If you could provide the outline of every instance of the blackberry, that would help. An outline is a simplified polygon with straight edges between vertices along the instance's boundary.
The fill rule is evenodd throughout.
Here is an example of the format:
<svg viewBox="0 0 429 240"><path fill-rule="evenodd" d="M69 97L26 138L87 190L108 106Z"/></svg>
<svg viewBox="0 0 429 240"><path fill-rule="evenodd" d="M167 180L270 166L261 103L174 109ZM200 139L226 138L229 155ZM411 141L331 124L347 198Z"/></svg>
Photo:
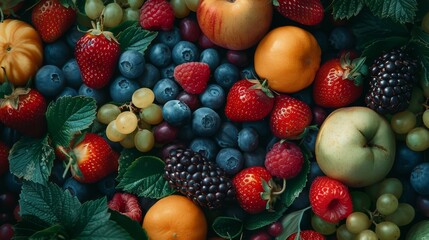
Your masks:
<svg viewBox="0 0 429 240"><path fill-rule="evenodd" d="M370 77L369 88L365 98L365 102L368 107L382 114L392 114L404 110L408 107L411 96L413 86L416 82L416 73L418 68L417 61L411 57L403 48L398 48L386 53L375 59L370 69L371 79Z"/></svg>
<svg viewBox="0 0 429 240"><path fill-rule="evenodd" d="M177 148L172 150L169 155L165 159L166 164L164 177L167 179L170 186L189 198L195 203L203 207L214 209L222 207L225 202L235 199L235 191L233 187L232 181L223 170L210 161L199 152L195 152L190 149Z"/></svg>

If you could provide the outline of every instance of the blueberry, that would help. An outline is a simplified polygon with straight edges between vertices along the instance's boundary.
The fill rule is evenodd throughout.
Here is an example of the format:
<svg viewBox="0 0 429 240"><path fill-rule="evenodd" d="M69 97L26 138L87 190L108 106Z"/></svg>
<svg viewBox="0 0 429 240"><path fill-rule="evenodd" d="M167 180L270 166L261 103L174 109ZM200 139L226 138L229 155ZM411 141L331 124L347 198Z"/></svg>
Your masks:
<svg viewBox="0 0 429 240"><path fill-rule="evenodd" d="M161 105L167 102L167 101L175 99L179 93L180 89L176 82L174 80L167 78L165 78L160 80L154 85L153 90L155 97L156 101Z"/></svg>
<svg viewBox="0 0 429 240"><path fill-rule="evenodd" d="M7 127L2 126L1 138L3 142L10 146L11 146L21 138L21 134L17 131L14 129Z"/></svg>
<svg viewBox="0 0 429 240"><path fill-rule="evenodd" d="M221 122L220 115L219 117L218 113L211 109L206 107L201 107L194 111L192 115L192 127L194 131L197 136L203 136L207 137L212 136L217 132L220 126Z"/></svg>
<svg viewBox="0 0 429 240"><path fill-rule="evenodd" d="M77 26L74 26L70 28L70 29L66 34L66 41L70 48L73 49L75 48L76 42L86 33L80 30L79 30Z"/></svg>
<svg viewBox="0 0 429 240"><path fill-rule="evenodd" d="M309 206L310 205L309 196L309 188L307 187L305 187L300 193L298 196L293 202L290 207L296 209L303 209Z"/></svg>
<svg viewBox="0 0 429 240"><path fill-rule="evenodd" d="M39 69L36 74L35 79L35 86L38 91L43 95L49 97L54 97L62 91L65 86L65 81L64 76L62 70L58 67L54 65L45 65Z"/></svg>
<svg viewBox="0 0 429 240"><path fill-rule="evenodd" d="M65 181L62 187L64 191L65 190L68 190L72 196L76 196L80 202L83 202L89 200L93 191L91 185L78 182L77 180L72 177L68 177Z"/></svg>
<svg viewBox="0 0 429 240"><path fill-rule="evenodd" d="M244 159L244 167L246 168L254 166L264 166L265 158L266 154L266 150L262 147L258 147L255 151L249 152L245 152L243 153Z"/></svg>
<svg viewBox="0 0 429 240"><path fill-rule="evenodd" d="M111 99L115 102L122 103L131 101L132 95L136 90L140 88L139 84L135 81L129 79L123 76L119 76L114 79L114 80L110 85L109 89L110 91L110 95Z"/></svg>
<svg viewBox="0 0 429 240"><path fill-rule="evenodd" d="M406 144L405 142L398 142L396 149L395 160L392 169L392 173L395 175L407 175L411 173L412 169L422 162L423 162L424 157L424 153L411 150Z"/></svg>
<svg viewBox="0 0 429 240"><path fill-rule="evenodd" d="M178 135L178 138L185 141L192 141L195 137L194 133L192 129L192 124L190 123L188 124L186 124L180 127Z"/></svg>
<svg viewBox="0 0 429 240"><path fill-rule="evenodd" d="M244 128L239 131L238 136L238 145L240 149L241 150L245 152L250 152L254 151L258 147L259 141L259 136L257 132L252 128Z"/></svg>
<svg viewBox="0 0 429 240"><path fill-rule="evenodd" d="M54 182L55 183L59 186L62 187L65 181L65 179L67 178L71 176L70 173L70 171L67 171L67 172L66 178L65 178L63 176L65 169L64 165L62 161L57 161L53 164L55 165L52 167L50 178L49 176L50 181Z"/></svg>
<svg viewBox="0 0 429 240"><path fill-rule="evenodd" d="M222 148L218 153L216 156L216 164L221 168L228 174L230 175L234 175L239 172L243 168L244 164L244 159L243 155L238 149L234 148Z"/></svg>
<svg viewBox="0 0 429 240"><path fill-rule="evenodd" d="M172 52L172 56L173 62L177 65L187 62L189 62L198 61L199 55L199 51L197 46L193 43L188 41L182 41L184 40L180 41L173 47Z"/></svg>
<svg viewBox="0 0 429 240"><path fill-rule="evenodd" d="M21 192L22 183L22 179L16 176L9 171L8 171L2 176L3 178L3 182L5 183L5 187L6 191L7 191L18 194Z"/></svg>
<svg viewBox="0 0 429 240"><path fill-rule="evenodd" d="M172 30L168 31L159 31L158 34L157 39L159 42L164 44L171 48L173 48L178 42L182 40L180 35L180 31L178 27L174 27Z"/></svg>
<svg viewBox="0 0 429 240"><path fill-rule="evenodd" d="M96 187L99 192L104 196L106 196L108 200L111 199L116 192L116 178L117 174L115 173L113 174L111 174L105 177L96 183Z"/></svg>
<svg viewBox="0 0 429 240"><path fill-rule="evenodd" d="M260 137L268 137L270 134L270 129L268 120L258 120L260 121L256 121L244 122L242 124L242 128L252 128L256 130Z"/></svg>
<svg viewBox="0 0 429 240"><path fill-rule="evenodd" d="M69 87L65 87L57 96L57 98L59 98L65 96L77 96L78 94L78 92L73 88Z"/></svg>
<svg viewBox="0 0 429 240"><path fill-rule="evenodd" d="M60 68L61 67L65 64L68 59L72 56L72 54L71 50L67 44L64 40L58 40L52 43L47 43L44 48L44 55L43 57L45 61L45 65L54 65Z"/></svg>
<svg viewBox="0 0 429 240"><path fill-rule="evenodd" d="M322 51L323 52L324 52L328 51L331 46L330 45L328 38L328 36L325 31L324 31L317 29L311 32L315 38L319 45Z"/></svg>
<svg viewBox="0 0 429 240"><path fill-rule="evenodd" d="M350 29L344 26L339 26L334 28L331 32L329 36L329 40L330 44L333 48L337 50L348 49L352 49L355 45L355 37Z"/></svg>
<svg viewBox="0 0 429 240"><path fill-rule="evenodd" d="M171 50L166 44L160 43L156 43L150 47L148 52L148 56L150 63L151 63L157 67L163 67L168 66L171 62L172 58L172 54Z"/></svg>
<svg viewBox="0 0 429 240"><path fill-rule="evenodd" d="M204 49L200 54L199 61L202 62L207 63L209 66L211 71L213 72L219 66L220 62L220 58L221 58L219 53L216 49L212 48L206 48L208 49Z"/></svg>
<svg viewBox="0 0 429 240"><path fill-rule="evenodd" d="M211 138L197 137L190 142L189 147L195 152L199 152L209 160L214 162L219 149L215 141Z"/></svg>
<svg viewBox="0 0 429 240"><path fill-rule="evenodd" d="M238 145L237 140L238 142L238 129L233 123L229 122L223 122L216 134L215 139L218 145L223 148L228 147L237 147Z"/></svg>
<svg viewBox="0 0 429 240"><path fill-rule="evenodd" d="M119 59L118 64L118 68L120 72L124 77L132 79L138 78L142 74L144 70L145 60L144 55L140 52L136 50L127 50L123 52L122 52Z"/></svg>
<svg viewBox="0 0 429 240"><path fill-rule="evenodd" d="M101 105L107 102L108 98L107 93L103 90L105 89L96 89L88 87L86 84L82 84L78 91L78 95L86 96L91 97L95 99L97 103L97 105Z"/></svg>
<svg viewBox="0 0 429 240"><path fill-rule="evenodd" d="M137 80L141 87L153 88L153 87L157 81L162 77L160 77L161 75L159 69L152 64L150 63L146 63L144 67L145 68L142 75L137 79Z"/></svg>
<svg viewBox="0 0 429 240"><path fill-rule="evenodd" d="M421 195L429 195L429 162L423 162L425 163L421 163L414 168L411 173L410 178L410 182L412 186L417 193Z"/></svg>
<svg viewBox="0 0 429 240"><path fill-rule="evenodd" d="M225 91L220 85L216 84L209 84L205 90L200 96L200 101L202 106L210 108L214 110L218 110L222 108L224 105L226 101L226 95Z"/></svg>
<svg viewBox="0 0 429 240"><path fill-rule="evenodd" d="M191 117L191 111L189 107L183 102L179 100L170 100L166 102L162 108L162 113L164 120L173 126L181 126L186 124L190 121Z"/></svg>
<svg viewBox="0 0 429 240"><path fill-rule="evenodd" d="M168 66L161 68L160 72L161 78L165 78L174 79L174 69L176 65L173 63L169 64Z"/></svg>
<svg viewBox="0 0 429 240"><path fill-rule="evenodd" d="M319 131L319 129L313 128L315 129L310 129L307 133L302 140L302 144L310 151L313 153L315 152L315 148L317 135Z"/></svg>
<svg viewBox="0 0 429 240"><path fill-rule="evenodd" d="M316 161L311 161L310 164L310 171L308 175L308 180L307 182L311 183L316 177L320 176L324 176L326 174L324 174Z"/></svg>
<svg viewBox="0 0 429 240"><path fill-rule="evenodd" d="M221 64L215 69L214 76L214 80L221 86L226 89L227 89L231 88L233 84L239 80L241 78L240 74L240 70L234 65L226 62Z"/></svg>
<svg viewBox="0 0 429 240"><path fill-rule="evenodd" d="M63 65L62 70L66 81L66 85L77 89L78 88L82 85L82 78L80 69L75 58L71 58Z"/></svg>
<svg viewBox="0 0 429 240"><path fill-rule="evenodd" d="M402 184L402 188L403 190L401 195L399 199L397 200L401 203L408 203L412 205L415 204L416 198L417 198L417 194L413 187L412 186L408 177L402 177L404 178L400 178L400 180Z"/></svg>
<svg viewBox="0 0 429 240"><path fill-rule="evenodd" d="M257 78L257 75L253 65L248 65L248 66L240 70L242 71L240 73L241 79L253 79Z"/></svg>

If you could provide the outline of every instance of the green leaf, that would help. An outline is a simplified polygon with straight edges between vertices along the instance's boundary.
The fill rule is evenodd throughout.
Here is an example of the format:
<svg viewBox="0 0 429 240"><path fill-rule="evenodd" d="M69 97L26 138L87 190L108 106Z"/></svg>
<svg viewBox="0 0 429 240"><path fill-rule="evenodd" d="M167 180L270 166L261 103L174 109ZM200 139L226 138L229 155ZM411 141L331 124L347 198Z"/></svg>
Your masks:
<svg viewBox="0 0 429 240"><path fill-rule="evenodd" d="M118 175L116 178L117 181L120 182L126 172L127 168L131 165L134 160L143 155L142 154L142 153L136 149L134 148L130 149L123 149L121 152L119 160L119 164Z"/></svg>
<svg viewBox="0 0 429 240"><path fill-rule="evenodd" d="M429 1L425 0L418 0L418 10L416 14L416 21L414 22L418 22L422 21L423 18L425 14L429 12Z"/></svg>
<svg viewBox="0 0 429 240"><path fill-rule="evenodd" d="M19 141L15 143L10 151L9 160L10 172L20 178L42 184L44 184L48 181L54 161L55 157L54 149L48 144L48 138L47 136L41 139L35 139L26 137L22 137Z"/></svg>
<svg viewBox="0 0 429 240"><path fill-rule="evenodd" d="M288 214L282 221L283 230L281 235L277 237L276 236L276 240L282 240L286 239L291 235L296 232L300 232L300 225L303 215L306 210L310 209L310 206L306 208L302 209Z"/></svg>
<svg viewBox="0 0 429 240"><path fill-rule="evenodd" d="M22 215L21 213L21 220L17 222L14 226L14 240L28 240L31 236L37 232L41 231L50 227L50 224L33 215Z"/></svg>
<svg viewBox="0 0 429 240"><path fill-rule="evenodd" d="M368 44L362 52L362 56L366 57L366 61L369 65L379 56L384 52L392 49L406 45L409 39L405 37L400 37L392 36L394 37L389 37L381 39L374 40L372 43Z"/></svg>
<svg viewBox="0 0 429 240"><path fill-rule="evenodd" d="M303 189L306 185L307 181L307 176L309 172L310 168L310 162L307 155L304 155L304 163L301 171L298 176L294 177L294 178L287 181L286 185L286 189L284 193L282 194L281 198L281 202L287 207L289 207L299 195Z"/></svg>
<svg viewBox="0 0 429 240"><path fill-rule="evenodd" d="M114 221L119 225L125 230L126 230L133 239L138 240L147 240L148 238L140 223L139 223L124 215L116 211L110 210L109 209L110 215L111 213L110 220Z"/></svg>
<svg viewBox="0 0 429 240"><path fill-rule="evenodd" d="M136 50L142 53L144 53L147 48L150 44L156 37L158 33L155 31L149 31L142 28L136 23L134 25L130 26L124 30L120 32L117 36L117 39L120 44L122 51L127 50Z"/></svg>
<svg viewBox="0 0 429 240"><path fill-rule="evenodd" d="M130 27L132 27L136 25L138 26L138 23L135 21L126 21L124 22L123 22L117 26L110 28L109 27L109 31L113 33L115 37L116 36L120 34L120 33Z"/></svg>
<svg viewBox="0 0 429 240"><path fill-rule="evenodd" d="M110 216L108 212L107 202L106 198L102 198L91 201L88 201L82 204L79 210L79 216L76 223L74 227L74 232L78 232L80 236L89 236L95 231L102 226L109 220Z"/></svg>
<svg viewBox="0 0 429 240"><path fill-rule="evenodd" d="M215 233L219 236L226 239L232 239L238 237L241 233L242 235L243 227L243 223L240 219L229 217L221 216L216 218L212 224L212 227Z"/></svg>
<svg viewBox="0 0 429 240"><path fill-rule="evenodd" d="M429 34L424 31L423 31L421 27L414 27L411 36L410 44L412 49L414 49L415 54L419 57L421 66L421 73L420 75L422 84L425 86L429 86Z"/></svg>
<svg viewBox="0 0 429 240"><path fill-rule="evenodd" d="M244 223L244 227L248 230L254 230L259 229L268 225L276 221L282 217L287 208L283 205L282 204L278 204L273 212L264 211L264 212L256 214L251 214L247 216Z"/></svg>
<svg viewBox="0 0 429 240"><path fill-rule="evenodd" d="M389 18L396 22L402 23L412 23L416 15L417 7L417 0L365 0L366 4L373 14L381 18Z"/></svg>
<svg viewBox="0 0 429 240"><path fill-rule="evenodd" d="M54 240L61 239L60 236L67 236L65 229L62 225L58 224L55 224L47 228L37 232L30 237L29 239L32 240Z"/></svg>
<svg viewBox="0 0 429 240"><path fill-rule="evenodd" d="M68 146L74 134L83 130L89 127L95 119L97 107L96 102L93 98L84 96L73 96L75 97L66 96L60 98L55 101L50 103L47 110L46 115L48 126L48 132L51 137L54 146Z"/></svg>
<svg viewBox="0 0 429 240"><path fill-rule="evenodd" d="M115 222L111 220L109 220L102 225L91 233L90 235L79 235L73 239L80 240L119 240L117 239L126 240L133 240L133 238L121 227Z"/></svg>
<svg viewBox="0 0 429 240"><path fill-rule="evenodd" d="M364 6L362 0L337 0L332 2L332 8L333 8L332 12L334 19L349 19L357 15L361 11Z"/></svg>
<svg viewBox="0 0 429 240"><path fill-rule="evenodd" d="M6 95L10 95L13 91L12 87L10 83L10 82L6 81L8 82L3 82L0 86L0 99L3 99Z"/></svg>
<svg viewBox="0 0 429 240"><path fill-rule="evenodd" d="M79 14L85 14L85 5L86 1L75 1L75 5L77 10Z"/></svg>
<svg viewBox="0 0 429 240"><path fill-rule="evenodd" d="M133 161L133 162L127 169L126 173L123 176L117 187L127 192L146 197L159 199L175 192L169 185L165 178L163 176L165 163L157 157L149 156L143 156Z"/></svg>

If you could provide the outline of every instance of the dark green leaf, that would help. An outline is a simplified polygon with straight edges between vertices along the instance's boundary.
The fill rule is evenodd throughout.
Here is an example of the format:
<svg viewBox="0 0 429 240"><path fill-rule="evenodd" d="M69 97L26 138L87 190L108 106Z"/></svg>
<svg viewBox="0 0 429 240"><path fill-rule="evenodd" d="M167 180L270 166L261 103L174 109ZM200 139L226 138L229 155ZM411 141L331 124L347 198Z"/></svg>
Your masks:
<svg viewBox="0 0 429 240"><path fill-rule="evenodd" d="M85 14L85 5L86 1L75 1L75 5L77 10L79 14Z"/></svg>
<svg viewBox="0 0 429 240"><path fill-rule="evenodd" d="M404 23L412 23L416 15L417 7L417 0L365 0L367 5L373 14L381 18L389 18L395 22Z"/></svg>
<svg viewBox="0 0 429 240"><path fill-rule="evenodd" d="M108 212L107 202L106 198L102 198L94 200L85 202L81 206L79 210L79 216L77 222L74 227L74 232L79 233L79 236L89 236L95 231L101 227L109 220L110 216Z"/></svg>
<svg viewBox="0 0 429 240"><path fill-rule="evenodd" d="M299 175L291 179L286 182L286 189L284 193L282 194L281 198L281 202L287 207L289 207L298 196L306 185L307 181L307 176L310 169L310 162L306 155L304 155L305 160L301 171Z"/></svg>
<svg viewBox="0 0 429 240"><path fill-rule="evenodd" d="M261 213L256 214L252 214L247 217L246 218L244 227L249 230L254 230L259 229L268 225L276 221L282 217L287 208L284 205L278 204L274 212L271 212L265 211Z"/></svg>
<svg viewBox="0 0 429 240"><path fill-rule="evenodd" d="M139 223L124 215L116 211L110 210L109 211L111 215L109 219L114 221L130 234L130 236L135 240L147 240L148 238L140 223Z"/></svg>
<svg viewBox="0 0 429 240"><path fill-rule="evenodd" d="M96 117L96 111L97 107L96 102L93 98L84 96L74 96L76 97L65 96L49 104L46 114L48 125L48 131L54 146L68 146L74 134L83 130L84 130L90 126Z"/></svg>
<svg viewBox="0 0 429 240"><path fill-rule="evenodd" d="M337 1L333 1L332 5L333 11L333 15L334 19L349 19L357 15L362 9L364 5L362 1L363 0L335 0Z"/></svg>
<svg viewBox="0 0 429 240"><path fill-rule="evenodd" d="M149 31L142 28L136 23L134 25L130 26L124 30L120 32L117 36L117 38L120 44L122 51L127 50L136 50L142 53L144 53L147 48L150 44L156 37L158 32L154 31Z"/></svg>
<svg viewBox="0 0 429 240"><path fill-rule="evenodd" d="M423 18L425 15L425 14L429 12L429 1L425 0L418 0L418 10L416 14L416 21L414 22L420 22Z"/></svg>
<svg viewBox="0 0 429 240"><path fill-rule="evenodd" d="M421 59L421 82L422 86L429 86L429 57L426 57Z"/></svg>
<svg viewBox="0 0 429 240"><path fill-rule="evenodd" d="M48 143L48 137L40 139L36 139L24 137L14 144L10 152L9 159L10 171L15 175L20 178L42 184L45 184L49 178L54 161L55 157L54 150Z"/></svg>
<svg viewBox="0 0 429 240"><path fill-rule="evenodd" d="M29 239L32 240L51 240L64 239L65 236L67 236L67 232L66 234L65 229L62 225L58 224L55 224L47 228L37 232L30 237ZM59 237L62 236L63 238Z"/></svg>
<svg viewBox="0 0 429 240"><path fill-rule="evenodd" d="M384 52L392 49L406 45L408 41L408 38L404 37L396 37L394 36L376 40L366 46L364 50L362 52L362 56L366 57L366 63L370 65L373 61L374 60Z"/></svg>
<svg viewBox="0 0 429 240"><path fill-rule="evenodd" d="M133 161L142 155L142 153L136 149L134 148L130 149L123 149L121 152L119 160L119 164L118 175L116 179L118 182L121 181L121 180L123 176L126 172L127 168L131 165Z"/></svg>
<svg viewBox="0 0 429 240"><path fill-rule="evenodd" d="M14 239L17 240L28 240L30 236L31 236L37 232L50 227L50 224L33 215L22 215L21 213L21 220L14 225Z"/></svg>
<svg viewBox="0 0 429 240"><path fill-rule="evenodd" d="M226 239L232 239L238 237L241 233L242 235L243 227L243 222L239 219L230 217L220 216L215 219L212 225L212 227L215 233L219 236Z"/></svg>
<svg viewBox="0 0 429 240"><path fill-rule="evenodd" d="M133 162L127 169L126 173L123 176L117 187L118 188L131 193L141 196L152 198L160 198L164 197L173 193L174 191L168 184L166 180L163 176L165 163L160 159L156 157L150 156L143 156L133 161Z"/></svg>
<svg viewBox="0 0 429 240"><path fill-rule="evenodd" d="M115 36L119 35L120 33L130 27L133 27L139 24L135 21L126 21L119 24L119 25L109 29L108 31L112 32L114 35Z"/></svg>
<svg viewBox="0 0 429 240"><path fill-rule="evenodd" d="M429 34L424 31L423 31L421 27L414 27L412 33L410 43L411 47L420 60L421 68L421 81L424 87L425 86L429 86Z"/></svg>
<svg viewBox="0 0 429 240"><path fill-rule="evenodd" d="M288 214L282 221L283 230L281 235L277 237L276 236L276 240L282 240L286 239L291 235L296 232L300 232L300 225L303 215L306 210L310 209L310 206L306 208L302 209Z"/></svg>
<svg viewBox="0 0 429 240"><path fill-rule="evenodd" d="M126 240L133 240L133 238L121 227L115 222L111 220L109 220L99 227L99 228L92 231L90 235L85 234L81 234L73 239L80 240L119 240L117 239Z"/></svg>
<svg viewBox="0 0 429 240"><path fill-rule="evenodd" d="M10 82L5 82L0 85L0 99L2 99L6 96L4 95L10 95L13 91L12 87ZM4 71L2 70L0 69L0 71Z"/></svg>

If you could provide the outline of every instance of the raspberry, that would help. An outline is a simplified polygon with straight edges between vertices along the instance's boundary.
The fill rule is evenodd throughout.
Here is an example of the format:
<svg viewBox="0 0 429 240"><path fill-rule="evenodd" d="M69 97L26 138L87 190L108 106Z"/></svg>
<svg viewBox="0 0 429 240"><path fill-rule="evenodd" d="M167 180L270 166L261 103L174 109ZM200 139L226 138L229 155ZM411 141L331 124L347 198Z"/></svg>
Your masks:
<svg viewBox="0 0 429 240"><path fill-rule="evenodd" d="M174 70L174 78L181 86L185 91L191 94L199 94L203 93L207 86L207 82L209 81L210 75L210 69L208 63L196 62L187 62L176 66Z"/></svg>
<svg viewBox="0 0 429 240"><path fill-rule="evenodd" d="M140 207L138 198L134 195L126 193L115 193L112 199L109 201L108 206L111 209L119 212L140 223L142 222L142 212L141 207Z"/></svg>
<svg viewBox="0 0 429 240"><path fill-rule="evenodd" d="M272 176L287 179L293 178L299 174L302 168L304 161L304 157L302 152L300 148L294 143L285 141L286 142L279 142L275 143L271 149L267 152L265 162L265 166Z"/></svg>
<svg viewBox="0 0 429 240"><path fill-rule="evenodd" d="M149 30L156 30L169 31L173 29L174 23L175 18L173 9L169 2L165 0L147 0L143 5L140 10L140 24L144 29Z"/></svg>
<svg viewBox="0 0 429 240"><path fill-rule="evenodd" d="M300 239L303 240L325 240L326 238L321 234L315 231L311 230L303 230L305 231L300 231ZM294 233L288 237L287 240L294 240L297 234L298 233Z"/></svg>

